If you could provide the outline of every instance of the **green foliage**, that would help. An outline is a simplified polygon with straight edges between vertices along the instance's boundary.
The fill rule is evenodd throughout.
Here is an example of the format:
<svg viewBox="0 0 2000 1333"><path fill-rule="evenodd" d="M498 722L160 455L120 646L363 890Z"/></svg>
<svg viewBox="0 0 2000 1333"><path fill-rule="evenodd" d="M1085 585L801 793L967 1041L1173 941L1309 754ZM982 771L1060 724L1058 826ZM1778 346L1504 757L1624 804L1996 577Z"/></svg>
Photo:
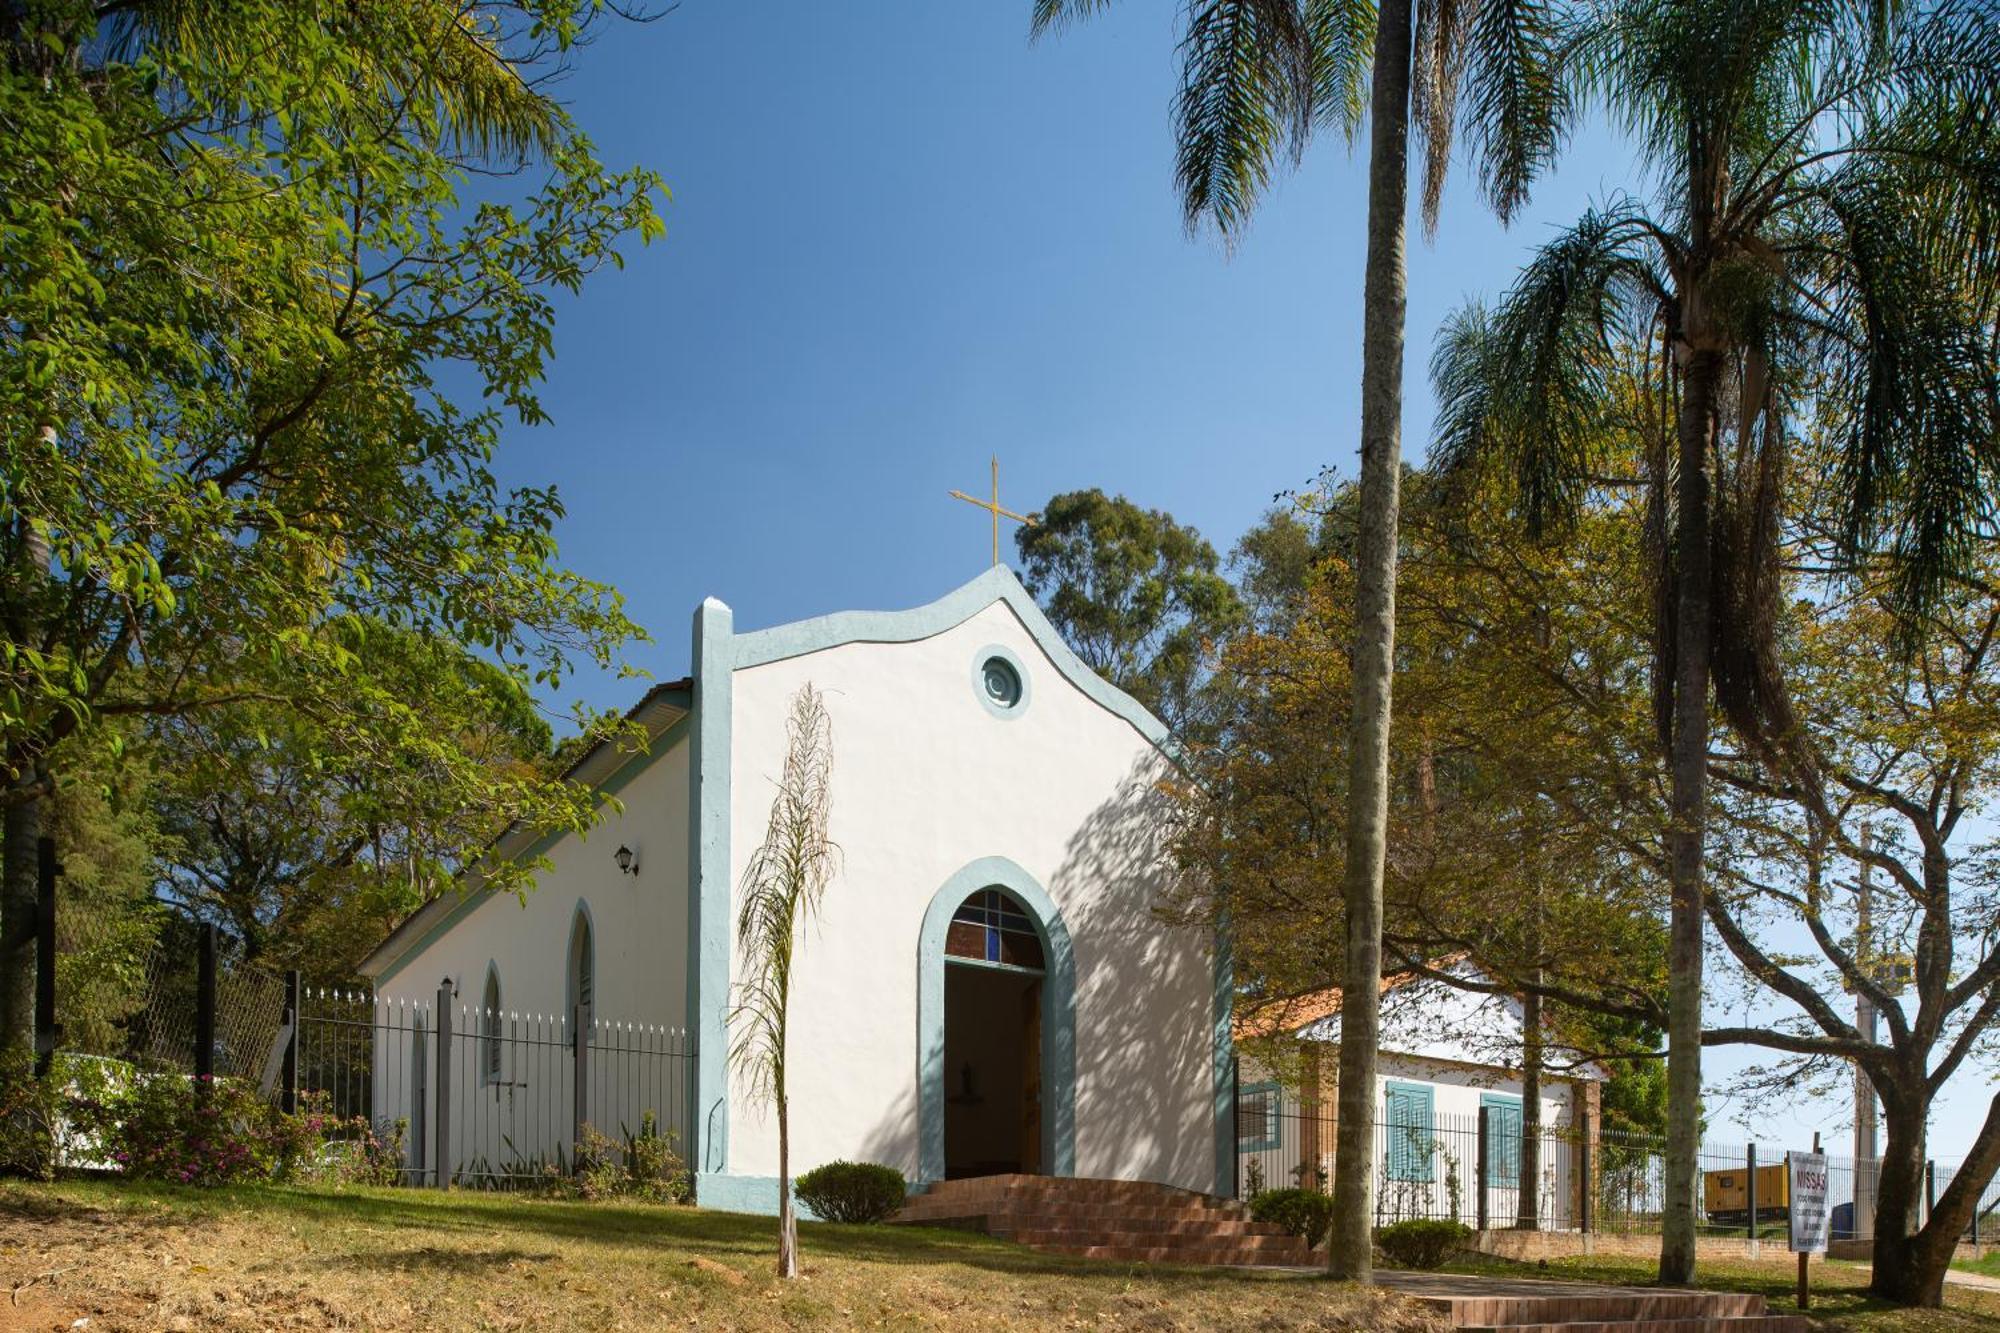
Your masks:
<svg viewBox="0 0 2000 1333"><path fill-rule="evenodd" d="M33 1053L19 1048L0 1049L0 1175L22 1176L43 1181L54 1177L57 1162L56 1135L62 1109L59 1081L35 1078Z"/></svg>
<svg viewBox="0 0 2000 1333"><path fill-rule="evenodd" d="M567 1169L560 1160L541 1164L539 1175L543 1192L593 1202L624 1198L660 1203L686 1203L691 1196L690 1175L675 1146L674 1134L660 1134L654 1112L645 1111L639 1132L619 1142L586 1123Z"/></svg>
<svg viewBox="0 0 2000 1333"><path fill-rule="evenodd" d="M608 171L547 89L605 8L559 0L494 0L460 9L412 2L120 6L53 0L10 10L0 26L0 193L0 623L0 756L16 802L46 793L37 771L128 740L105 725L117 717L176 718L226 706L263 705L230 725L246 739L295 718L296 763L357 781L386 807L411 790L466 813L448 837L404 847L410 897L429 896L502 825L549 831L589 826L596 798L534 766L493 764L458 716L441 725L412 683L452 669L411 660L434 645L470 649L517 690L558 684L578 656L607 667L636 632L614 591L561 567L552 534L563 507L552 489L503 486L492 464L505 416L537 425L557 297L660 231L658 178L646 170ZM505 887L525 883L535 865L494 867Z"/></svg>
<svg viewBox="0 0 2000 1333"><path fill-rule="evenodd" d="M154 897L156 861L168 846L150 799L155 772L142 756L127 752L126 756L86 755L63 775L43 807L42 831L53 838L62 872L57 881L57 989L64 1050L114 1056L125 1050L124 1024L144 1002L147 962L163 927L164 913Z"/></svg>
<svg viewBox="0 0 2000 1333"><path fill-rule="evenodd" d="M1430 1270L1441 1267L1452 1255L1468 1246L1472 1237L1471 1229L1459 1221L1443 1219L1410 1219L1376 1229L1374 1241L1393 1267Z"/></svg>
<svg viewBox="0 0 2000 1333"><path fill-rule="evenodd" d="M799 1176L792 1190L797 1200L823 1221L862 1224L883 1221L901 1209L907 1196L907 1183L901 1171L886 1165L838 1160L813 1168Z"/></svg>
<svg viewBox="0 0 2000 1333"><path fill-rule="evenodd" d="M1249 1206L1254 1220L1282 1227L1288 1234L1305 1239L1309 1246L1318 1246L1326 1237L1332 1218L1332 1199L1324 1192L1314 1189L1289 1187L1259 1191L1251 1197Z"/></svg>
<svg viewBox="0 0 2000 1333"><path fill-rule="evenodd" d="M164 835L160 877L174 898L224 927L239 944L242 958L271 970L300 966L321 977L343 975L446 874L465 848L485 844L501 831L494 809L461 803L458 785L439 781L429 765L386 765L349 755L316 716L252 701L159 721L150 730L148 756L157 775L153 793ZM354 641L369 644L381 684L407 699L422 700L431 729L497 780L537 781L552 773L550 728L518 681L456 645L358 619L346 628Z"/></svg>
<svg viewBox="0 0 2000 1333"><path fill-rule="evenodd" d="M1234 589L1219 572L1216 551L1198 532L1167 515L1093 489L1052 496L1036 521L1015 533L1026 583L1065 640L1090 667L1140 701L1176 731L1198 722L1202 690L1222 641L1244 624L1245 611Z"/></svg>

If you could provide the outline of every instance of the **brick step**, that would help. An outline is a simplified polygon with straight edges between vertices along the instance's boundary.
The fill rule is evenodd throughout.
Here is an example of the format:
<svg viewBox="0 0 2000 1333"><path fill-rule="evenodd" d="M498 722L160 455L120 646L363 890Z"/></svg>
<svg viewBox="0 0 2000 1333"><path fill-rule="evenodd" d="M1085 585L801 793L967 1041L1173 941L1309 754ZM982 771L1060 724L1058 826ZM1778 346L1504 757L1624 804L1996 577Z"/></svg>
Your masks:
<svg viewBox="0 0 2000 1333"><path fill-rule="evenodd" d="M988 1215L1029 1216L1085 1220L1125 1218L1210 1225L1253 1221L1249 1210L1183 1207L1160 1208L1126 1207L1088 1202L1070 1202L1038 1198L1024 1198L995 1201L955 1200L933 1202L920 1198L907 1203L897 1215L898 1221L913 1222L936 1218Z"/></svg>
<svg viewBox="0 0 2000 1333"><path fill-rule="evenodd" d="M1189 1265L1267 1266L1301 1266L1312 1261L1300 1241L1295 1250L1266 1250L1249 1248L1225 1242L1176 1246L1149 1246L1108 1244L1074 1245L1066 1244L1036 1247L1044 1252L1096 1260Z"/></svg>
<svg viewBox="0 0 2000 1333"><path fill-rule="evenodd" d="M1555 1294L1430 1295L1419 1297L1426 1305L1449 1313L1458 1326L1475 1326L1578 1322L1607 1319L1716 1317L1765 1313L1765 1297L1752 1293L1712 1292L1636 1288L1628 1292L1598 1288Z"/></svg>
<svg viewBox="0 0 2000 1333"><path fill-rule="evenodd" d="M1108 1214L1078 1217L1034 1213L1030 1214L996 1214L987 1216L988 1229L996 1236L1033 1232L1100 1232L1109 1230L1157 1235L1243 1236L1267 1236L1286 1235L1283 1229L1271 1224L1239 1219L1142 1218L1119 1214Z"/></svg>
<svg viewBox="0 0 2000 1333"><path fill-rule="evenodd" d="M894 1220L902 1224L971 1227L1045 1252L1116 1261L1186 1264L1301 1265L1312 1261L1304 1242L1269 1224L1255 1222L1241 1203L1156 1183L1009 1175L934 1183L924 1194L910 1198Z"/></svg>
<svg viewBox="0 0 2000 1333"><path fill-rule="evenodd" d="M1156 1182L1091 1180L1015 1174L942 1181L931 1185L923 1198L966 1198L1018 1192L1056 1194L1069 1199L1091 1199L1136 1202L1156 1200L1198 1202L1210 1198L1205 1195Z"/></svg>
<svg viewBox="0 0 2000 1333"><path fill-rule="evenodd" d="M1812 1333L1812 1322L1803 1315L1695 1315L1689 1319L1602 1319L1553 1323L1475 1323L1459 1326L1463 1333Z"/></svg>
<svg viewBox="0 0 2000 1333"><path fill-rule="evenodd" d="M1256 1249L1290 1249L1299 1247L1299 1238L1281 1233L1261 1233L1222 1235L1211 1233L1164 1233L1136 1230L1115 1226L1107 1228L1064 1228L1058 1229L1024 1228L997 1223L988 1232L995 1237L1034 1247L1071 1244L1096 1244L1150 1246L1179 1246L1217 1244L1238 1245Z"/></svg>

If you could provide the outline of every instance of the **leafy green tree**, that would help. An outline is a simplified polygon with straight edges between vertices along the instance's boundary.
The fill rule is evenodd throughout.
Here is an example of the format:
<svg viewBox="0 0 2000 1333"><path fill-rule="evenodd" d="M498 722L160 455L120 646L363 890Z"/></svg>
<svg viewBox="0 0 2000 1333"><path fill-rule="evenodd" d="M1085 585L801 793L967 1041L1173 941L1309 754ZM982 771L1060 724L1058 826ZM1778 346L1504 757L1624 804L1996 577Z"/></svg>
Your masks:
<svg viewBox="0 0 2000 1333"><path fill-rule="evenodd" d="M787 1091L787 1035L791 982L800 933L816 914L823 891L839 867L839 851L828 835L831 808L832 746L831 724L822 696L808 683L794 696L787 725L787 753L764 840L750 858L740 890L737 939L744 974L735 986L730 1022L735 1029L730 1054L732 1065L746 1076L752 1095L773 1105L778 1136L779 1246L778 1275L787 1279L797 1277L797 1234L789 1171L789 1105Z"/></svg>
<svg viewBox="0 0 2000 1333"><path fill-rule="evenodd" d="M1447 467L1489 466L1512 481L1515 504L1536 531L1559 529L1589 502L1608 422L1617 423L1645 461L1657 714L1671 778L1672 998L1669 1032L1670 1139L1660 1277L1681 1284L1693 1277L1711 704L1754 749L1777 757L1798 730L1777 657L1781 525L1790 512L1788 450L1802 423L1822 422L1840 441L1831 506L1843 566L1878 550L1892 557L1898 601L1914 615L1933 604L1991 529L1988 495L1995 479L1991 327L2000 287L1993 221L2000 213L2000 131L1988 109L2000 91L2000 27L1989 8L1956 0L1864 7L1833 0L1620 0L1576 38L1567 77L1633 132L1657 202L1617 196L1544 247L1492 314L1471 308L1450 326L1434 367L1441 403L1436 450ZM1636 402L1619 391L1613 348L1647 348Z"/></svg>
<svg viewBox="0 0 2000 1333"><path fill-rule="evenodd" d="M237 957L270 970L296 967L324 980L345 977L360 958L452 872L466 848L482 846L500 833L515 810L514 787L553 772L550 727L513 676L452 644L358 621L349 628L356 641L367 640L378 683L422 704L428 729L487 768L481 784L438 780L437 764L408 753L401 764L360 761L308 711L251 701L156 720L147 750L156 775L151 794L165 839L158 869L161 894L220 924L237 943Z"/></svg>
<svg viewBox="0 0 2000 1333"><path fill-rule="evenodd" d="M1016 531L1025 582L1069 645L1099 674L1135 697L1178 733L1202 732L1206 725L1202 695L1218 646L1244 622L1244 611L1236 592L1218 571L1218 554L1200 534L1163 511L1143 509L1124 497L1108 497L1095 488L1052 496L1035 522Z"/></svg>
<svg viewBox="0 0 2000 1333"><path fill-rule="evenodd" d="M554 298L660 229L652 173L607 171L546 86L589 32L599 6L562 0L324 2L51 0L0 7L0 476L0 745L5 863L0 868L0 1046L27 1042L34 970L30 936L34 842L62 754L118 718L179 716L248 701L306 712L339 764L426 768L445 801L454 787L540 828L583 828L595 810L589 794L535 775L494 802L490 768L389 685L353 616L475 649L524 685L553 685L576 654L607 665L634 631L613 591L562 569L550 534L562 507L550 489L503 489L490 467L504 416L545 421L536 390L552 346Z"/></svg>
<svg viewBox="0 0 2000 1333"><path fill-rule="evenodd" d="M1330 1267L1336 1276L1365 1279L1370 1273L1380 937L1388 813L1406 287L1404 262L1410 131L1414 122L1424 148L1423 211L1427 227L1435 225L1456 136L1469 139L1484 191L1504 220L1524 201L1534 176L1553 159L1565 130L1569 99L1556 71L1562 0L1484 0L1470 5L1424 0L1195 0L1186 10L1181 81L1174 110L1180 202L1190 227L1210 219L1229 241L1241 235L1281 156L1297 161L1313 132L1325 127L1354 136L1366 117L1370 138L1361 382L1360 464L1349 737L1345 900L1348 1010L1344 1013ZM1109 0L1034 0L1035 32L1105 7Z"/></svg>

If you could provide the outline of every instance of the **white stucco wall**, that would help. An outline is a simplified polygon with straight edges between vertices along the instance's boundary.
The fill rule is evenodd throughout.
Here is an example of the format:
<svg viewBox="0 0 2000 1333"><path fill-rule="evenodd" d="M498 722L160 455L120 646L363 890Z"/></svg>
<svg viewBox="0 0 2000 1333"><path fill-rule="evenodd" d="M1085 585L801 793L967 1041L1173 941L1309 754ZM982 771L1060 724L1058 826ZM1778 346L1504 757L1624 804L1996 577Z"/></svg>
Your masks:
<svg viewBox="0 0 2000 1333"><path fill-rule="evenodd" d="M730 839L732 918L745 864L764 837L773 785L782 765L789 700L808 681L825 694L834 732L832 832L844 861L795 963L789 1039L794 1171L840 1157L886 1162L916 1177L919 1151L918 938L926 909L947 878L980 857L1006 857L1025 869L1052 898L1070 933L1075 961L1075 1170L1081 1176L1149 1179L1205 1190L1215 1186L1211 953L1203 932L1166 926L1151 913L1164 881L1157 783L1166 761L1135 728L1068 682L1009 607L997 601L953 628L914 643L851 643L734 672ZM728 1172L768 1178L777 1167L775 1130L767 1115L732 1081ZM996 718L974 693L974 662L997 643L1027 667L1029 700L1018 717Z"/></svg>
<svg viewBox="0 0 2000 1333"><path fill-rule="evenodd" d="M571 1138L573 1072L564 1038L569 940L579 903L586 907L593 929L595 1013L601 1041L615 1045L616 1024L674 1029L686 1027L689 752L684 729L639 765L616 792L624 809L610 812L588 836L565 835L545 852L550 863L526 895L489 894L429 943L407 955L376 992L386 1014L406 1005L424 1006L427 1026L442 977L457 982L453 1071L453 1154L460 1162L551 1154ZM596 1080L590 1121L610 1131L637 1127L640 1112L652 1108L665 1126L687 1119L689 1065L650 1056L627 1059L626 1078ZM411 1038L394 1018L376 1038L375 1114L382 1118L434 1119L435 1074L428 1074L422 1110L412 1105ZM501 1081L489 1085L478 1062L475 1027L489 963L498 969L504 1022ZM648 1051L686 1049L684 1037L648 1032L643 1043ZM638 852L638 875L620 873L612 854L622 843Z"/></svg>
<svg viewBox="0 0 2000 1333"><path fill-rule="evenodd" d="M1477 1215L1475 1190L1479 1115L1483 1098L1491 1094L1520 1100L1524 1092L1519 1073L1509 1069L1385 1051L1379 1056L1377 1084L1376 1210L1378 1223L1410 1216L1451 1217L1473 1224ZM1431 1154L1433 1165L1429 1180L1394 1180L1386 1169L1385 1091L1392 1083L1428 1086L1432 1095ZM1298 1091L1282 1089L1274 1132L1258 1146L1240 1139L1239 1189L1288 1187L1298 1180L1294 1170L1312 1156ZM1575 1153L1556 1144L1540 1163L1542 1224L1558 1230L1575 1223ZM1543 1133L1573 1125L1580 1100L1577 1085L1568 1079L1544 1078L1540 1101ZM1323 1182L1332 1176L1335 1118L1330 1091L1317 1113L1317 1169ZM1488 1184L1488 1216L1510 1225L1518 1210L1517 1176ZM1239 1066L1239 1087L1248 1091L1276 1081L1265 1068L1246 1055ZM1324 1060L1329 1071L1337 1059L1337 1047L1326 1046Z"/></svg>

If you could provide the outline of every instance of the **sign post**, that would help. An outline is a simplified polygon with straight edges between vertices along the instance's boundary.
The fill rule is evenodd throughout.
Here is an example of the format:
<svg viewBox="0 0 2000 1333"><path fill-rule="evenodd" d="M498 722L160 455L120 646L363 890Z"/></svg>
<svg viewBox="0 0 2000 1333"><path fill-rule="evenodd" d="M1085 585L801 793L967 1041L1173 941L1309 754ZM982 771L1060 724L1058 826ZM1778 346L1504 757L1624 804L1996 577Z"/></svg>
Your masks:
<svg viewBox="0 0 2000 1333"><path fill-rule="evenodd" d="M1820 1149L1820 1136L1815 1132L1813 1150L1809 1152L1792 1151L1787 1154L1788 1247L1798 1254L1797 1305L1802 1310L1809 1308L1808 1259L1812 1253L1826 1253L1828 1237L1828 1179L1827 1158Z"/></svg>

